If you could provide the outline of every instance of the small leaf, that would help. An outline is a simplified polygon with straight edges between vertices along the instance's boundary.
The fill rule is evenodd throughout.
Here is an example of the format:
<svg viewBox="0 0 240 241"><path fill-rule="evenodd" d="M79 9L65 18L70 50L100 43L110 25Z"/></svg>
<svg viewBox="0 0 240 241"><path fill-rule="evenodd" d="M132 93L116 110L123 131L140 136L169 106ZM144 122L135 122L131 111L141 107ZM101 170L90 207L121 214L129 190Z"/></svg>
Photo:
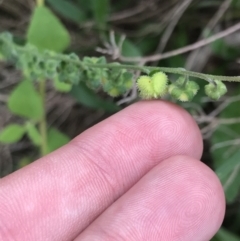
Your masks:
<svg viewBox="0 0 240 241"><path fill-rule="evenodd" d="M47 7L43 6L38 6L40 7L36 7L33 13L29 28L27 34L28 42L36 46L42 50L47 49L52 50L57 52L61 52L69 46L70 42L70 38L69 34L67 30L60 21Z"/></svg>
<svg viewBox="0 0 240 241"><path fill-rule="evenodd" d="M84 105L85 106L95 109L101 109L110 112L116 112L120 110L121 108L111 101L108 101L101 98L93 91L86 86L83 82L80 82L78 86L74 86L71 91L70 94L75 98L77 102Z"/></svg>
<svg viewBox="0 0 240 241"><path fill-rule="evenodd" d="M54 87L57 91L62 92L68 92L72 89L72 85L68 83L60 82L58 78L55 78L53 81Z"/></svg>
<svg viewBox="0 0 240 241"><path fill-rule="evenodd" d="M22 138L26 130L25 130L24 126L19 125L15 124L11 124L4 128L0 133L0 142L7 144L9 144L17 142Z"/></svg>
<svg viewBox="0 0 240 241"><path fill-rule="evenodd" d="M222 39L218 39L220 40L217 40L212 43L211 44L212 50L214 54L223 58L227 60L231 60L236 59L237 56L239 56L239 52L238 48L231 46L229 46L227 42Z"/></svg>
<svg viewBox="0 0 240 241"><path fill-rule="evenodd" d="M240 164L240 158L239 160L240 155L240 151L237 151L234 155L229 158L227 162L223 162L216 170L216 174L217 174L221 182L223 182L225 178L227 178L229 174L235 167L236 166Z"/></svg>
<svg viewBox="0 0 240 241"><path fill-rule="evenodd" d="M37 129L32 123L29 122L26 124L27 134L29 138L32 142L34 145L39 146L41 143L41 136L38 130Z"/></svg>
<svg viewBox="0 0 240 241"><path fill-rule="evenodd" d="M106 23L109 12L110 5L110 1L108 0L91 0L92 12L93 10L94 17L96 22L99 27L104 27Z"/></svg>
<svg viewBox="0 0 240 241"><path fill-rule="evenodd" d="M221 165L220 165L216 171L216 173L218 176L222 184L225 188L225 192L226 198L228 203L232 203L235 199L240 189L240 172L239 168L240 162L240 151L237 151L237 152ZM231 181L230 182L230 183L227 182Z"/></svg>
<svg viewBox="0 0 240 241"><path fill-rule="evenodd" d="M240 237L223 228L221 228L215 236L218 241L240 241Z"/></svg>
<svg viewBox="0 0 240 241"><path fill-rule="evenodd" d="M51 6L51 7L63 16L68 19L73 21L77 23L79 23L86 19L85 13L73 3L69 1L63 0L47 0L47 1Z"/></svg>
<svg viewBox="0 0 240 241"><path fill-rule="evenodd" d="M12 113L20 116L23 117L35 120L38 120L43 116L44 110L40 95L38 93L35 89L32 82L28 81L29 80L24 80L19 83L17 87L13 90L8 100L8 107Z"/></svg>
<svg viewBox="0 0 240 241"><path fill-rule="evenodd" d="M232 141L240 135L239 123L233 123L226 125L220 125L214 132L211 138L211 142L212 146L211 152L213 159L214 165L216 172L225 188L225 192L226 198L228 203L230 203L236 199L238 194L240 190L240 172L239 168L240 162L240 153L238 145L231 144L226 146L225 145L221 146L221 143L227 143ZM228 104L227 107L222 110L218 117L221 119L228 118L235 118L240 115L240 111L239 104L240 106L240 101L235 101ZM240 89L237 86L232 95L238 95Z"/></svg>
<svg viewBox="0 0 240 241"><path fill-rule="evenodd" d="M70 141L70 138L66 135L61 132L55 128L50 128L48 132L48 149L49 153L57 149L66 144Z"/></svg>
<svg viewBox="0 0 240 241"><path fill-rule="evenodd" d="M127 57L140 57L142 54L139 48L131 41L127 39L125 39L122 48L122 54Z"/></svg>

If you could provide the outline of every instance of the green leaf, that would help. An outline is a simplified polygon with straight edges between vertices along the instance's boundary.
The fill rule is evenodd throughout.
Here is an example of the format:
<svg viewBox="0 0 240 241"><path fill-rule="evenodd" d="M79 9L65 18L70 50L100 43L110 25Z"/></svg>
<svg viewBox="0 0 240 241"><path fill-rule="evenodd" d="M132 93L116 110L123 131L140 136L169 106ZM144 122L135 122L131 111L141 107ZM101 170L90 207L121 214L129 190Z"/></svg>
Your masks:
<svg viewBox="0 0 240 241"><path fill-rule="evenodd" d="M61 52L69 46L70 42L70 38L69 34L67 30L60 21L47 7L43 6L38 6L40 7L36 7L33 13L29 28L27 34L28 42L36 46L42 50L47 49L52 50L57 52Z"/></svg>
<svg viewBox="0 0 240 241"><path fill-rule="evenodd" d="M0 142L7 144L9 144L17 142L22 138L26 130L23 126L15 124L11 124L4 128L0 133Z"/></svg>
<svg viewBox="0 0 240 241"><path fill-rule="evenodd" d="M24 157L20 159L17 164L17 169L23 168L24 167L28 165L32 162L35 160L33 160L29 157Z"/></svg>
<svg viewBox="0 0 240 241"><path fill-rule="evenodd" d="M142 54L140 50L134 43L127 39L126 39L123 44L122 48L122 52L123 56L130 57L140 57Z"/></svg>
<svg viewBox="0 0 240 241"><path fill-rule="evenodd" d="M234 201L239 192L240 188L240 167L239 169L240 161L240 151L237 151L235 154L225 161L222 165L217 168L216 173L218 176L225 190L225 195L228 203L230 203Z"/></svg>
<svg viewBox="0 0 240 241"><path fill-rule="evenodd" d="M5 59L4 55L0 52L0 62L5 60Z"/></svg>
<svg viewBox="0 0 240 241"><path fill-rule="evenodd" d="M234 234L223 228L221 228L215 236L215 239L213 240L220 241L240 241L240 237L235 235L236 234Z"/></svg>
<svg viewBox="0 0 240 241"><path fill-rule="evenodd" d="M78 6L71 2L64 0L47 0L47 1L51 6L53 9L66 18L73 21L77 23L79 23L85 20L86 18L85 14Z"/></svg>
<svg viewBox="0 0 240 241"><path fill-rule="evenodd" d="M28 122L29 123L26 123L27 134L29 138L32 142L34 145L39 146L40 146L41 142L41 136L38 130L37 129L32 123Z"/></svg>
<svg viewBox="0 0 240 241"><path fill-rule="evenodd" d="M232 4L233 9L240 9L240 1L238 0L233 0L231 4Z"/></svg>
<svg viewBox="0 0 240 241"><path fill-rule="evenodd" d="M40 95L38 93L35 89L32 82L27 80L25 80L20 82L17 86L12 92L8 100L8 107L12 113L20 116L23 117L35 120L39 120L43 116L44 110Z"/></svg>
<svg viewBox="0 0 240 241"><path fill-rule="evenodd" d="M227 60L232 60L239 56L239 49L228 45L223 39L220 39L215 41L210 45L214 54L223 58Z"/></svg>
<svg viewBox="0 0 240 241"><path fill-rule="evenodd" d="M66 135L61 132L55 128L50 128L48 131L48 149L49 153L61 147L66 144L70 141L70 138Z"/></svg>
<svg viewBox="0 0 240 241"><path fill-rule="evenodd" d="M141 52L138 56L142 54L143 55L148 55L156 50L157 47L159 43L159 41L156 37L150 36L146 36L148 37L144 38L139 41L138 40L137 47L138 49L142 51Z"/></svg>
<svg viewBox="0 0 240 241"><path fill-rule="evenodd" d="M228 203L234 201L240 189L240 171L238 167L240 164L240 157L239 146L235 145L222 146L221 148L217 148L218 145L225 142L231 141L237 138L240 134L239 124L237 122L236 124L220 125L217 129L213 134L211 138L212 147L211 151L215 167L223 184L228 186L225 189L226 198ZM231 103L223 110L219 116L219 118L232 118L240 116L240 108L239 110L240 101L236 101ZM240 92L238 87L238 89L236 89L236 93ZM218 173L221 172L221 174Z"/></svg>
<svg viewBox="0 0 240 241"><path fill-rule="evenodd" d="M72 89L72 85L68 83L60 82L58 78L55 78L53 81L54 88L58 91L61 92L68 92Z"/></svg>
<svg viewBox="0 0 240 241"><path fill-rule="evenodd" d="M108 17L110 6L110 1L108 0L91 0L91 4L94 17L96 22L98 26L102 28L103 27L107 24L106 23Z"/></svg>
<svg viewBox="0 0 240 241"><path fill-rule="evenodd" d="M86 12L92 11L92 2L91 1L81 0L76 0L77 3L80 8L81 6L81 10L82 9Z"/></svg>
<svg viewBox="0 0 240 241"><path fill-rule="evenodd" d="M85 106L95 109L100 109L104 110L108 112L116 112L122 109L111 101L108 101L101 98L93 91L88 88L83 82L80 82L78 86L74 86L71 91L70 94L76 99L78 103L82 104Z"/></svg>
<svg viewBox="0 0 240 241"><path fill-rule="evenodd" d="M228 177L231 172L236 166L240 164L240 151L237 151L234 155L217 168L216 171L215 171L219 178L221 182L225 182L223 181Z"/></svg>

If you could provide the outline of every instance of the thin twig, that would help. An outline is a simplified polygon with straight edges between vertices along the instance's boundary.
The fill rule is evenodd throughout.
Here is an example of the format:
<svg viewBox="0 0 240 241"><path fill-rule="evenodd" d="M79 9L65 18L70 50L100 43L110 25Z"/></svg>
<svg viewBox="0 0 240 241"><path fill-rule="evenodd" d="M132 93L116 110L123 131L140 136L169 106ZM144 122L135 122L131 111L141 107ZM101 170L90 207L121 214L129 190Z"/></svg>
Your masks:
<svg viewBox="0 0 240 241"><path fill-rule="evenodd" d="M201 48L197 49L189 55L184 68L197 71L201 71L206 62L206 57L207 59L211 52L210 48L206 48L205 46L205 49ZM228 9L230 7L232 0L225 0L220 6L217 11L202 31L202 32L198 40L199 41L207 37L209 36L204 36L207 30L210 34L210 31L212 31ZM195 65L196 61L196 59L198 59L198 63L197 66ZM199 57L199 54L201 53L202 58ZM194 70L193 68L194 65Z"/></svg>
<svg viewBox="0 0 240 241"><path fill-rule="evenodd" d="M177 5L173 11L172 20L170 24L168 26L162 37L156 52L161 53L165 48L170 37L181 17L188 7L191 4L192 0L186 0L181 3Z"/></svg>
<svg viewBox="0 0 240 241"><path fill-rule="evenodd" d="M142 61L149 62L157 61L175 56L181 54L188 52L193 50L207 45L217 40L227 36L239 30L240 30L240 23L237 23L231 27L212 36L206 39L201 40L193 44L171 51L167 52L168 53L158 54L154 55L145 57L128 57L120 56L120 59L125 62L138 62Z"/></svg>
<svg viewBox="0 0 240 241"><path fill-rule="evenodd" d="M141 4L137 6L132 9L130 9L117 13L116 13L113 15L109 17L108 21L112 21L110 22L122 20L136 15L142 12L146 9L146 6L143 4Z"/></svg>
<svg viewBox="0 0 240 241"><path fill-rule="evenodd" d="M212 144L211 151L212 151L225 147L235 145L239 145L240 143L240 139L238 138L239 139L229 140L217 143L213 145Z"/></svg>
<svg viewBox="0 0 240 241"><path fill-rule="evenodd" d="M232 0L225 0L220 6L217 12L214 16L209 22L205 28L210 30L214 28L223 16L230 6L232 2Z"/></svg>

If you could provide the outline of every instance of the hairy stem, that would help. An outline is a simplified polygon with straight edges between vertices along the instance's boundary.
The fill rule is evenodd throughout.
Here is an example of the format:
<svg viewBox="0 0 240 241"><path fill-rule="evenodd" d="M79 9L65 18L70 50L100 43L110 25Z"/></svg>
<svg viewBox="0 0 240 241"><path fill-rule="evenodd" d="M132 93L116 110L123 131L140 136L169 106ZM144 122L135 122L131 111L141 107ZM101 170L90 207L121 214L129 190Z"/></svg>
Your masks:
<svg viewBox="0 0 240 241"><path fill-rule="evenodd" d="M128 65L124 65L126 64L115 66L117 65L107 64L83 64L87 67L96 68L101 68L120 69L139 70L144 72L156 70L163 71L163 72L177 74L182 75L186 75L190 77L194 77L206 80L207 81L209 81L209 79L212 79L224 81L231 81L240 82L240 76L223 76L204 74L200 73L191 71L188 71L182 68L176 68L160 67L142 66Z"/></svg>
<svg viewBox="0 0 240 241"><path fill-rule="evenodd" d="M47 154L48 152L47 134L47 128L46 115L45 104L46 86L46 82L47 81L43 80L39 82L39 91L42 101L42 102L44 109L44 113L42 119L40 121L39 125L39 129L41 137L41 147L40 145L41 151L41 155L43 156Z"/></svg>
<svg viewBox="0 0 240 241"><path fill-rule="evenodd" d="M191 77L195 77L201 79L203 79L209 82L209 81L214 80L226 81L231 82L231 81L236 82L240 82L240 76L228 76L212 75L200 73L192 71L189 71L183 68L177 68L161 67L143 66L123 64L117 65L109 63L110 64L92 64L84 63L79 60L72 60L67 57L63 55L60 55L56 57L57 59L73 63L78 65L82 68L90 67L91 68L97 68L116 69L120 69L136 70L148 73L150 71L159 70L157 71L162 71L166 73L170 73L174 74L183 75Z"/></svg>
<svg viewBox="0 0 240 241"><path fill-rule="evenodd" d="M140 71L147 73L154 70L162 71L166 73L169 73L198 78L206 81L211 82L214 80L227 81L231 82L232 81L236 82L240 82L240 76L227 76L213 75L207 74L191 71L189 71L183 68L175 68L163 67L143 66L127 64L120 64L118 65L109 63L105 64L93 64L85 63L80 60L73 59L69 59L69 56L61 54L59 54L54 56L48 57L50 58L63 61L70 63L76 64L77 65L83 70L89 67L91 68L95 68L116 69L120 69L118 70L124 69ZM25 52L30 51L23 47L14 45L15 49L16 49L21 52ZM5 44L11 45L13 43L9 43L5 41Z"/></svg>

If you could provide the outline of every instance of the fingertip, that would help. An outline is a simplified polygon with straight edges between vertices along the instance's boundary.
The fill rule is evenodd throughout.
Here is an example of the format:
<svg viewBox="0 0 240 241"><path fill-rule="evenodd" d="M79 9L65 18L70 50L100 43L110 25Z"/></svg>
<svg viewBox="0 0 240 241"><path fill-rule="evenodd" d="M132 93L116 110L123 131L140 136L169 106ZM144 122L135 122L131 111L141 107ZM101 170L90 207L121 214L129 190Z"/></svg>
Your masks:
<svg viewBox="0 0 240 241"><path fill-rule="evenodd" d="M191 156L200 160L203 149L203 143L201 133L196 123L189 113L178 105L166 101L153 100L149 101L141 101L133 104L100 123L73 140L76 145L79 141L80 145L81 145L83 139L88 140L95 146L101 145L102 148L106 142L108 145L109 149L117 149L112 147L112 146L117 144L116 137L122 135L122 143L130 148L132 146L131 142L139 143L143 141L154 160L159 160L159 156L164 159L165 159L171 156L181 154ZM100 141L96 134L99 133L105 138ZM113 139L110 137L114 137L114 142L106 141ZM95 136L94 140L91 136Z"/></svg>
<svg viewBox="0 0 240 241"><path fill-rule="evenodd" d="M148 130L148 133L144 134L153 142L150 142L150 146L157 147L159 146L157 144L164 140L169 143L169 148L161 151L162 152L166 151L166 158L170 157L169 153L169 149L172 151L172 155L182 154L184 155L191 156L195 158L200 159L202 155L203 149L203 144L202 135L199 128L197 124L190 114L184 109L178 105L171 102L160 100L152 100L150 101L140 101L128 107L121 113L118 115L127 116L130 126L135 124L135 126L139 124L138 129L140 131ZM119 118L119 116L117 115L112 118Z"/></svg>
<svg viewBox="0 0 240 241"><path fill-rule="evenodd" d="M32 229L48 217L50 225L41 230L41 235L55 235L59 232L62 237L71 237L85 227L115 200L132 186L150 170L165 159L179 154L200 158L202 150L202 141L200 131L191 116L183 109L173 104L163 101L142 101L126 108L102 122L87 130L67 145L13 174L0 184L3 190L14 203L11 208L11 212L7 213L5 219L10 220L7 224L12 230L23 226L32 232L18 234L30 237L36 237L40 239L39 230ZM35 208L29 211L27 206L19 206L27 195L28 197L28 204ZM22 216L22 220L11 222L13 216ZM59 231L59 228L71 223L69 227ZM72 214L81 213L73 218ZM62 199L65 203L62 209ZM4 196L1 203L6 201ZM41 207L45 207L43 213ZM58 210L62 211L60 216ZM27 183L32 183L31 187Z"/></svg>
<svg viewBox="0 0 240 241"><path fill-rule="evenodd" d="M186 201L185 206L184 216L186 216L181 219L192 217L193 221L195 215L199 220L198 224L200 229L196 230L200 235L199 238L194 240L209 240L217 232L221 225L224 219L226 207L225 197L224 190L220 181L215 172L202 162L194 158L187 156L179 155L168 159L163 162L159 169L171 170L171 175L175 176L175 181L181 183L180 185L184 185L184 188L182 189L182 193L188 189L188 193L185 197ZM164 175L168 176L170 173L165 172L160 179L164 179ZM182 206L181 208L183 211L184 209ZM191 205L194 207L192 209ZM191 203L195 203L194 205Z"/></svg>
<svg viewBox="0 0 240 241"><path fill-rule="evenodd" d="M178 155L165 160L150 171L135 185L104 212L75 240L88 240L96 238L104 240L157 240L182 240L186 241L191 240L199 241L211 239L219 229L222 223L225 211L225 200L222 186L215 173L209 168L197 159L188 156ZM118 231L121 226L121 232ZM108 226L108 229L103 228Z"/></svg>

